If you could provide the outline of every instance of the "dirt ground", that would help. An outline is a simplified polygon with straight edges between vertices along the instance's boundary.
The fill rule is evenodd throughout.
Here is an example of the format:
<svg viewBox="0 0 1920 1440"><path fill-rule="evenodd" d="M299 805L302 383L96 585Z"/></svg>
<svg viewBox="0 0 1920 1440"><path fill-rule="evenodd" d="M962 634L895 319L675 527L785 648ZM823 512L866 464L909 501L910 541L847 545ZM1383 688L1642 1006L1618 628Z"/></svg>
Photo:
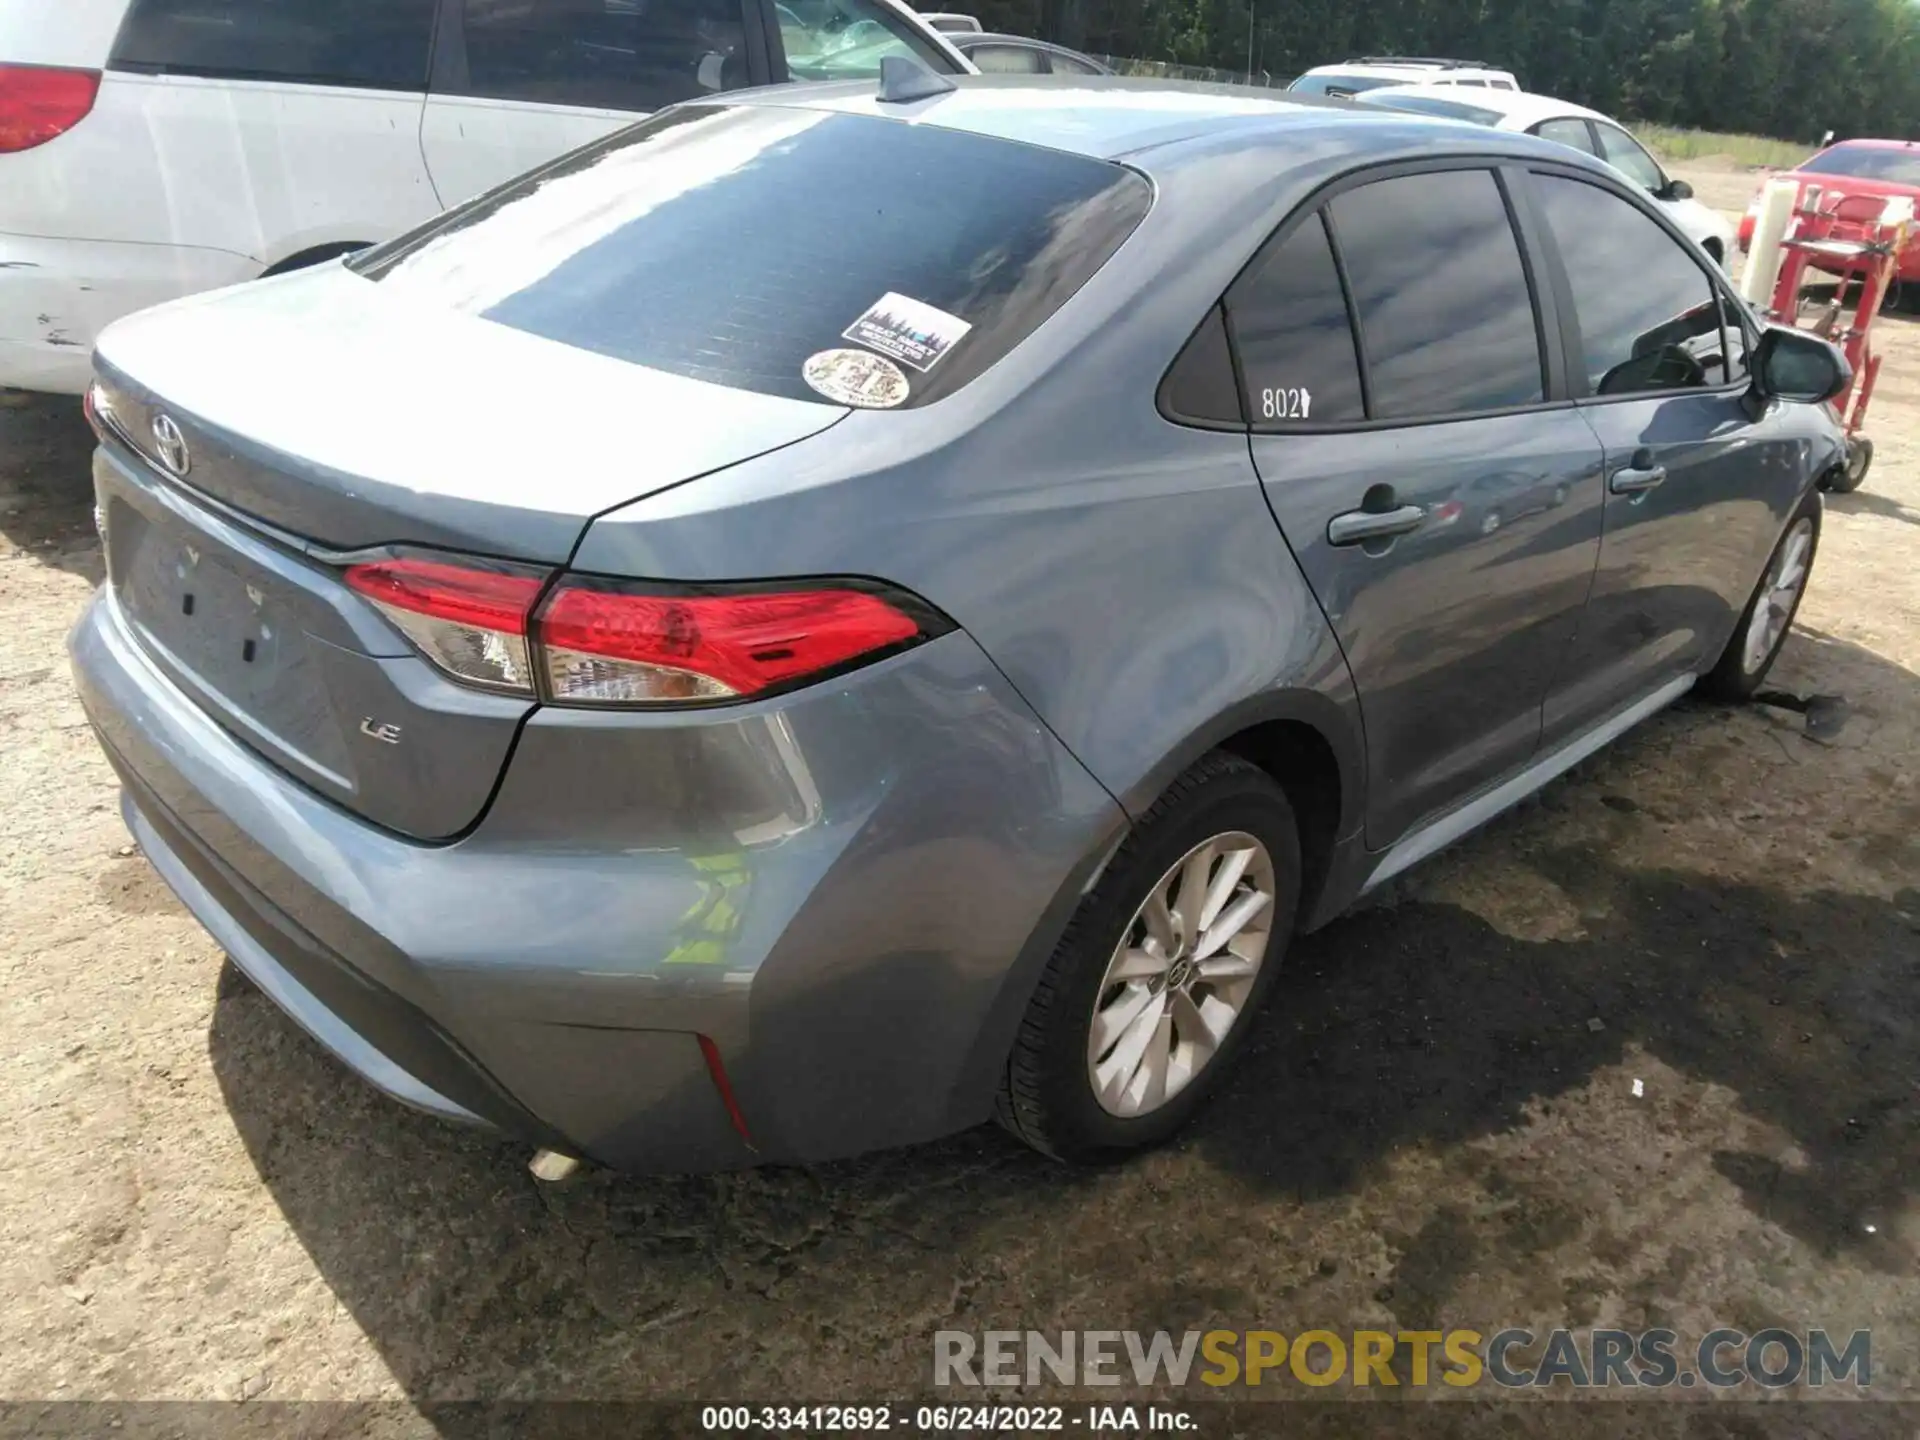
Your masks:
<svg viewBox="0 0 1920 1440"><path fill-rule="evenodd" d="M824 1169L652 1181L591 1175L558 1190L531 1181L522 1152L408 1114L346 1074L248 986L222 974L222 955L132 849L67 673L62 639L101 573L90 513L87 436L75 406L0 396L0 738L0 1398L351 1399L910 1396L926 1384L934 1328L1418 1328L1582 1325L1873 1328L1876 1395L1920 1399L1920 497L1920 318L1885 320L1875 469L1862 493L1831 499L1814 583L1774 679L1784 691L1844 697L1850 718L1835 740L1817 743L1791 710L1682 704L1296 950L1248 1062L1184 1144L1119 1169L1079 1174L1040 1161L994 1130ZM1752 178L1702 167L1682 171L1710 202L1738 212Z"/></svg>

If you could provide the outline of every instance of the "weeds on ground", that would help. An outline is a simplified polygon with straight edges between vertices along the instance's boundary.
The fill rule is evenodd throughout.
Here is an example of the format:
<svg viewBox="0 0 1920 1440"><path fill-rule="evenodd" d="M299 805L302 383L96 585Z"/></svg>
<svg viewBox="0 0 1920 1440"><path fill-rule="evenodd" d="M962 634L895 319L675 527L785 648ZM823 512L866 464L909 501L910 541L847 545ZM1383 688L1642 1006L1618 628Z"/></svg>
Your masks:
<svg viewBox="0 0 1920 1440"><path fill-rule="evenodd" d="M1637 137L1662 159L1670 162L1724 157L1744 166L1791 169L1812 154L1815 147L1797 142L1777 140L1759 136L1721 133L1647 125L1635 127Z"/></svg>

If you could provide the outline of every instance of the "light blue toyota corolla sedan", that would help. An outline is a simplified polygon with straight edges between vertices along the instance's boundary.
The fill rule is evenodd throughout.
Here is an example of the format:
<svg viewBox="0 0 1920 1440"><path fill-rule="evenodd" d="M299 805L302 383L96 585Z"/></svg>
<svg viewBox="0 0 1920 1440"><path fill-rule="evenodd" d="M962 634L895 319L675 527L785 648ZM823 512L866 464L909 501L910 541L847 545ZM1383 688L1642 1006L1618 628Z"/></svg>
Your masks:
<svg viewBox="0 0 1920 1440"><path fill-rule="evenodd" d="M176 303L115 325L98 346L95 473L109 577L71 639L78 680L144 854L245 973L349 1067L402 1102L537 1146L544 1175L584 1160L644 1171L815 1161L1000 1120L1064 1158L1119 1153L1167 1138L1215 1086L1279 976L1289 942L1695 687L1737 700L1761 682L1792 622L1820 533L1818 483L1843 454L1826 402L1848 377L1825 341L1761 325L1643 192L1559 145L1464 124L1314 100L1114 81L941 80L892 68L883 84L769 91L669 110L345 263Z"/></svg>

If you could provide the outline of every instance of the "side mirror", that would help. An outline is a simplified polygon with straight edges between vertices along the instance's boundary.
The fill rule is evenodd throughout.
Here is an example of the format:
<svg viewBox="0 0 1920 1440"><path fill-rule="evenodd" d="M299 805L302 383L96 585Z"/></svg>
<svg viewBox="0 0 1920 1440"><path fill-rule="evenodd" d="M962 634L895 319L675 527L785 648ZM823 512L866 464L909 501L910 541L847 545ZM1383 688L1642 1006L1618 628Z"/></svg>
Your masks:
<svg viewBox="0 0 1920 1440"><path fill-rule="evenodd" d="M1823 403L1845 393L1854 375L1843 353L1833 344L1813 334L1790 326L1768 326L1760 338L1751 367L1755 389L1764 397L1804 403Z"/></svg>
<svg viewBox="0 0 1920 1440"><path fill-rule="evenodd" d="M1656 198L1669 201L1679 201L1693 198L1695 192L1688 182L1678 179L1668 179L1664 186L1656 194Z"/></svg>

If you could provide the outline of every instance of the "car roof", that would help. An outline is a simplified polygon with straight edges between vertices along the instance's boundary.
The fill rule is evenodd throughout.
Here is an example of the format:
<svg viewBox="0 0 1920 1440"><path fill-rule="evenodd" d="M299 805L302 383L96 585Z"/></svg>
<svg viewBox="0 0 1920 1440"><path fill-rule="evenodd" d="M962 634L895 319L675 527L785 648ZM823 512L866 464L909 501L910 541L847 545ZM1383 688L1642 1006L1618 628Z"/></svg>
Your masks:
<svg viewBox="0 0 1920 1440"><path fill-rule="evenodd" d="M1455 75L1512 77L1512 71L1500 67L1471 62L1413 59L1374 59L1324 64L1305 71L1303 75L1351 75L1365 77L1390 77L1406 75Z"/></svg>
<svg viewBox="0 0 1920 1440"><path fill-rule="evenodd" d="M956 32L947 37L958 48L966 49L985 44L1009 45L1032 49L1070 54L1078 54L1069 48L1032 37L999 32Z"/></svg>
<svg viewBox="0 0 1920 1440"><path fill-rule="evenodd" d="M1067 87L1046 76L952 75L952 91L906 104L881 102L871 81L794 85L746 91L707 102L814 109L941 126L1108 160L1127 156L1142 170L1173 166L1181 143L1237 134L1311 132L1315 148L1356 153L1403 148L1414 135L1423 147L1477 154L1496 150L1566 156L1566 147L1457 120L1353 104L1343 100L1276 90L1131 77L1079 76Z"/></svg>
<svg viewBox="0 0 1920 1440"><path fill-rule="evenodd" d="M1467 104L1498 113L1515 128L1524 128L1549 118L1578 117L1618 123L1600 112L1557 98L1528 92L1497 89L1463 91L1459 86L1422 84L1384 87L1366 93L1366 103L1402 96L1429 98Z"/></svg>

